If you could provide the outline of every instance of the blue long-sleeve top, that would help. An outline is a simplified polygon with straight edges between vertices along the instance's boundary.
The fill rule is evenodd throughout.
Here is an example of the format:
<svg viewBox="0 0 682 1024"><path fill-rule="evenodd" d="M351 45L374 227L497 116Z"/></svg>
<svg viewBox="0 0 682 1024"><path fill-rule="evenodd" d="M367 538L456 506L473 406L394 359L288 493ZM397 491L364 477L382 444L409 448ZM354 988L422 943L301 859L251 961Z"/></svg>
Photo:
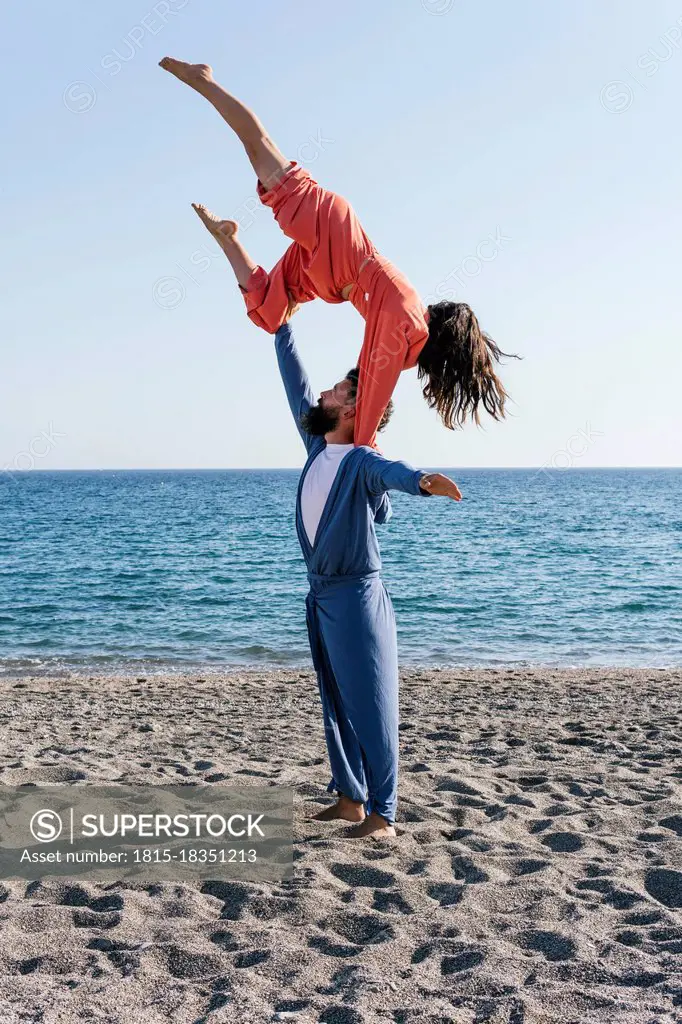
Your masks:
<svg viewBox="0 0 682 1024"><path fill-rule="evenodd" d="M388 460L369 446L358 446L347 453L341 461L318 526L314 546L310 544L302 522L301 507L302 484L310 465L327 444L324 438L308 434L301 425L301 418L316 402L297 350L290 324L283 324L274 336L279 367L292 415L308 454L299 483L296 507L297 532L309 573L322 576L362 575L380 570L381 560L374 522L385 523L392 513L387 491L392 489L415 495L431 497L418 486L423 472L402 461Z"/></svg>

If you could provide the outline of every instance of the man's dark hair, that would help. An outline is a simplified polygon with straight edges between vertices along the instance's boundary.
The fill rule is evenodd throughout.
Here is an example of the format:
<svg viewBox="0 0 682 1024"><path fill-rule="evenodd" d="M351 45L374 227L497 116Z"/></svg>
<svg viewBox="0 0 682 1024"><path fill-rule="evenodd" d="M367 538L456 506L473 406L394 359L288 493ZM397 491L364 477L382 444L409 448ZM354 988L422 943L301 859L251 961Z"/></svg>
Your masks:
<svg viewBox="0 0 682 1024"><path fill-rule="evenodd" d="M359 377L359 367L356 366L347 372L346 379L352 384L347 393L349 401L355 401L357 396ZM377 429L381 431L386 427L394 411L394 405L392 399L390 399L385 409Z"/></svg>

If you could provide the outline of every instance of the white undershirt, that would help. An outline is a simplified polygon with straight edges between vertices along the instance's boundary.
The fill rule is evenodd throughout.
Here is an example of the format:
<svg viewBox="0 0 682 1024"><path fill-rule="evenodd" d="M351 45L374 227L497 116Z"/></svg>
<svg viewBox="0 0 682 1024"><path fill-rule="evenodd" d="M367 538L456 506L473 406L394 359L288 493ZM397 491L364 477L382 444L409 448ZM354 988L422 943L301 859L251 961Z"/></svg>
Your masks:
<svg viewBox="0 0 682 1024"><path fill-rule="evenodd" d="M351 444L327 444L310 465L304 480L301 495L301 510L303 522L310 544L313 546L322 513L342 459L355 446Z"/></svg>

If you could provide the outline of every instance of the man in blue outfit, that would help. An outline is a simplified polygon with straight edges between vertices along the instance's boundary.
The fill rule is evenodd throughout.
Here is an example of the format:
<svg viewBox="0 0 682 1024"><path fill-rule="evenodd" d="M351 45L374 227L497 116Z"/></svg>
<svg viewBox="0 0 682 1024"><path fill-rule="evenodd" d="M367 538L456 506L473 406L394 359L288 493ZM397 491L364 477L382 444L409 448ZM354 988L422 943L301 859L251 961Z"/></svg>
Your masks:
<svg viewBox="0 0 682 1024"><path fill-rule="evenodd" d="M291 327L285 322L274 336L277 357L291 411L308 454L297 489L296 528L307 567L310 590L306 600L306 618L313 662L318 678L332 778L327 791L338 793L338 801L315 817L323 821L340 819L355 823L348 836L395 837L398 767L398 671L396 626L392 604L380 576L381 561L374 523L385 523L392 513L387 491L393 489L416 495L442 495L458 501L462 497L455 483L440 473L426 474L401 461L389 461L373 448L353 444L358 375L356 370L315 399L295 346Z"/></svg>

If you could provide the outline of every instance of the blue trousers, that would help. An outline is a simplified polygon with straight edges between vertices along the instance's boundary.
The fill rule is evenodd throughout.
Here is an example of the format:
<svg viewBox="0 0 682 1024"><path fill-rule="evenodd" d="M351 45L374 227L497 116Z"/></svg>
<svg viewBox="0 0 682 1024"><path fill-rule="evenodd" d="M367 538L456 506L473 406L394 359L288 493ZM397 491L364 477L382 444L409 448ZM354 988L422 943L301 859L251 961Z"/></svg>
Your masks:
<svg viewBox="0 0 682 1024"><path fill-rule="evenodd" d="M398 671L396 624L392 604L378 571L359 576L326 576L309 573L310 591L306 600L306 618L313 662L317 675L323 711L326 742L332 774L328 792L336 791L364 804L368 813L374 811L394 823L397 806L398 752Z"/></svg>

